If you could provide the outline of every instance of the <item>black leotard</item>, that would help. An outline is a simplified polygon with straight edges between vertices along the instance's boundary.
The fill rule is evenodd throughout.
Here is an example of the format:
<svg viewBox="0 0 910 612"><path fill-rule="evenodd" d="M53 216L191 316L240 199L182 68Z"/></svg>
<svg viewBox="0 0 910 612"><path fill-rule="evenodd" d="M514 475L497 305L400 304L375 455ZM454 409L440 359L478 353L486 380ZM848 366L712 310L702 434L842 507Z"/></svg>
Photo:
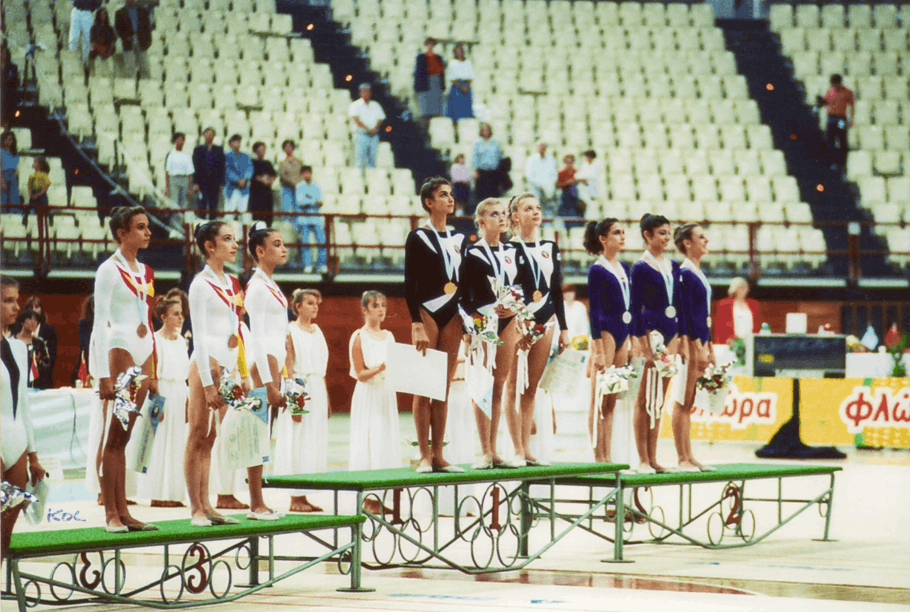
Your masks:
<svg viewBox="0 0 910 612"><path fill-rule="evenodd" d="M434 320L438 329L443 329L456 314L459 301L458 278L465 238L462 234L453 233L449 238L425 225L409 233L405 245L405 285L406 299L412 322L421 322L420 309L424 309ZM448 275L441 248L446 248L452 257L454 279ZM456 292L446 295L444 288L450 281L456 284Z"/></svg>
<svg viewBox="0 0 910 612"><path fill-rule="evenodd" d="M478 312L486 316L492 315L492 305L498 300L492 289L492 280L496 278L496 271L488 258L487 247L498 262L497 266L502 272L502 278L505 285L515 284L515 279L518 271L515 245L510 243L501 243L495 247L489 247L484 239L482 238L465 250L460 276L461 300L462 307L469 315ZM513 317L499 319L499 334L507 327Z"/></svg>
<svg viewBox="0 0 910 612"><path fill-rule="evenodd" d="M520 240L515 240L518 262L518 273L515 282L523 288L525 302L533 313L537 323L545 324L555 313L560 330L567 330L562 288L562 280L560 267L561 255L558 247L553 241L543 240L536 243L524 243L524 250ZM541 291L542 299L538 302L533 302L533 296L536 291ZM525 253L534 258L534 262L528 261ZM539 266L539 277L535 273L535 267Z"/></svg>

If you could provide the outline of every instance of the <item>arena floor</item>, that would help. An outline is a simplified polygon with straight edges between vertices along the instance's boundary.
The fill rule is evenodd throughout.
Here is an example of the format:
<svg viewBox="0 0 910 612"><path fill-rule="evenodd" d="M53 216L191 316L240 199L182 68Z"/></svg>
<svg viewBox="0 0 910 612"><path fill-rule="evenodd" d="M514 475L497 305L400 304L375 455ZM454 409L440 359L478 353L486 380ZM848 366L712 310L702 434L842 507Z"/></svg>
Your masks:
<svg viewBox="0 0 910 612"><path fill-rule="evenodd" d="M709 612L715 610L798 612L854 610L910 610L910 453L903 451L850 451L836 482L830 543L812 540L822 536L823 520L813 508L755 547L713 551L686 545L634 545L626 547L627 564L604 563L613 554L605 542L576 530L525 570L475 576L444 570L364 570L364 585L377 589L371 593L341 593L334 590L348 583L333 564L323 564L230 605L234 612L274 610L413 610L418 611L523 610L664 610ZM81 480L72 480L57 488L47 505L80 516L79 526L101 526L104 512L81 487ZM753 443L696 444L696 453L705 463L756 462ZM348 419L344 413L330 419L330 467L340 467L346 462ZM134 513L145 521L188 518L186 509L139 508ZM127 565L159 567L160 559L152 554L125 555ZM275 509L286 510L287 494L272 490L266 496ZM661 441L660 459L669 466L674 460L671 441ZM74 524L61 522L31 528L21 522L21 529L60 529ZM332 494L319 493L309 498L329 508ZM409 437L414 425L402 414L402 438ZM137 609L129 606L105 605L96 608L107 611ZM759 527L763 525L763 514L756 510ZM3 610L14 608L13 602L4 601ZM96 606L79 606L78 610L94 610ZM578 459L566 452L564 460Z"/></svg>

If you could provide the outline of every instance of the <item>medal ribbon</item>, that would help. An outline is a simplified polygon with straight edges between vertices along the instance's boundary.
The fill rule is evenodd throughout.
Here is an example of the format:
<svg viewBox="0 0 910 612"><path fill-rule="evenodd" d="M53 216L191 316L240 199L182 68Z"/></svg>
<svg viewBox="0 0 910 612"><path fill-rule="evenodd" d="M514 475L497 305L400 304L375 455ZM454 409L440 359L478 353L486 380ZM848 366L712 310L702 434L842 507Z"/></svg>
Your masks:
<svg viewBox="0 0 910 612"><path fill-rule="evenodd" d="M145 310L148 306L147 299L149 292L149 286L142 274L138 273L134 274L131 268L119 249L114 252L115 264L121 272L121 276L128 284L133 291L137 296L137 309L140 321L144 323L148 317Z"/></svg>
<svg viewBox="0 0 910 612"><path fill-rule="evenodd" d="M494 254L486 240L482 239L480 242L483 249L493 268L496 279L499 287L502 287L505 283L504 266ZM498 246L498 252L501 253L503 249L501 242Z"/></svg>
<svg viewBox="0 0 910 612"><path fill-rule="evenodd" d="M215 292L230 308L232 319L232 328L237 328L237 333L239 337L239 306L235 298L235 294L233 287L229 290L224 288L212 269L208 265L203 272L212 277L215 282L209 281L208 282Z"/></svg>
<svg viewBox="0 0 910 612"><path fill-rule="evenodd" d="M450 230L446 226L445 234L447 243L443 244L441 235L428 220L426 227L432 230L436 237L439 245L445 268L448 281L457 281L458 277L457 270L454 264L454 257L449 250L449 244L451 237Z"/></svg>
<svg viewBox="0 0 910 612"><path fill-rule="evenodd" d="M710 306L712 298L712 289L706 277L700 268L696 266L690 259L686 258L680 267L691 270L699 278L706 290L708 306L710 310Z"/></svg>
<svg viewBox="0 0 910 612"><path fill-rule="evenodd" d="M629 311L630 307L630 285L625 271L619 263L618 266L618 270L613 267L603 255L598 258L597 262L601 265L619 281L625 309L625 311Z"/></svg>
<svg viewBox="0 0 910 612"><path fill-rule="evenodd" d="M519 240L519 244L526 257L527 258L533 274L535 282L535 290L537 291L541 290L541 285L540 281L542 276L542 270L540 265L536 258L536 252L539 248L539 239L534 241L535 252L529 253L524 240Z"/></svg>
<svg viewBox="0 0 910 612"><path fill-rule="evenodd" d="M257 267L253 275L257 274L261 276L265 285L270 292L279 302L284 308L287 308L287 301L284 295L280 290L276 290L273 286L274 282L263 272Z"/></svg>
<svg viewBox="0 0 910 612"><path fill-rule="evenodd" d="M647 249L644 253L643 258L648 261L653 263L663 278L668 299L668 305L673 306L673 300L674 286L672 272L672 264L668 264L669 271L665 271L665 269L651 253Z"/></svg>

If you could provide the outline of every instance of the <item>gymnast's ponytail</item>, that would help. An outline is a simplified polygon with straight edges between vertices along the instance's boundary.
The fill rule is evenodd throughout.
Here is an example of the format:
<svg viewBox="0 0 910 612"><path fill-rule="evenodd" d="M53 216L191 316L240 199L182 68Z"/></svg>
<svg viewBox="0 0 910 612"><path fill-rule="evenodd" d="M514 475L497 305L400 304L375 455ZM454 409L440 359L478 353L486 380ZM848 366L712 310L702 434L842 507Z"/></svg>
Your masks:
<svg viewBox="0 0 910 612"><path fill-rule="evenodd" d="M583 246L588 253L592 255L598 255L603 251L603 247L600 241L600 237L608 235L613 225L619 222L617 218L606 218L598 222L590 221L586 224L583 242Z"/></svg>

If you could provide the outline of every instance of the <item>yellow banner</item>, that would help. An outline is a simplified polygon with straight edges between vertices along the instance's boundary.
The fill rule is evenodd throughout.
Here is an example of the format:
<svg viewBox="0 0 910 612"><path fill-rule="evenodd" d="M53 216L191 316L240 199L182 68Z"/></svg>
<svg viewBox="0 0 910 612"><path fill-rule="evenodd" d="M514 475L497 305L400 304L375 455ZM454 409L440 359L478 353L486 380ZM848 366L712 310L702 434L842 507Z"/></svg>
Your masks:
<svg viewBox="0 0 910 612"><path fill-rule="evenodd" d="M851 378L847 379L804 379L800 381L801 396L800 415L802 440L808 444L869 446L874 447L910 448L910 378L891 378L871 379Z"/></svg>
<svg viewBox="0 0 910 612"><path fill-rule="evenodd" d="M782 424L789 420L792 415L792 383L791 379L771 378L754 378L742 376L735 376L721 414L713 414L701 409L692 414L691 423L691 437L696 440L768 442ZM661 437L672 439L672 431L669 413L661 422Z"/></svg>

